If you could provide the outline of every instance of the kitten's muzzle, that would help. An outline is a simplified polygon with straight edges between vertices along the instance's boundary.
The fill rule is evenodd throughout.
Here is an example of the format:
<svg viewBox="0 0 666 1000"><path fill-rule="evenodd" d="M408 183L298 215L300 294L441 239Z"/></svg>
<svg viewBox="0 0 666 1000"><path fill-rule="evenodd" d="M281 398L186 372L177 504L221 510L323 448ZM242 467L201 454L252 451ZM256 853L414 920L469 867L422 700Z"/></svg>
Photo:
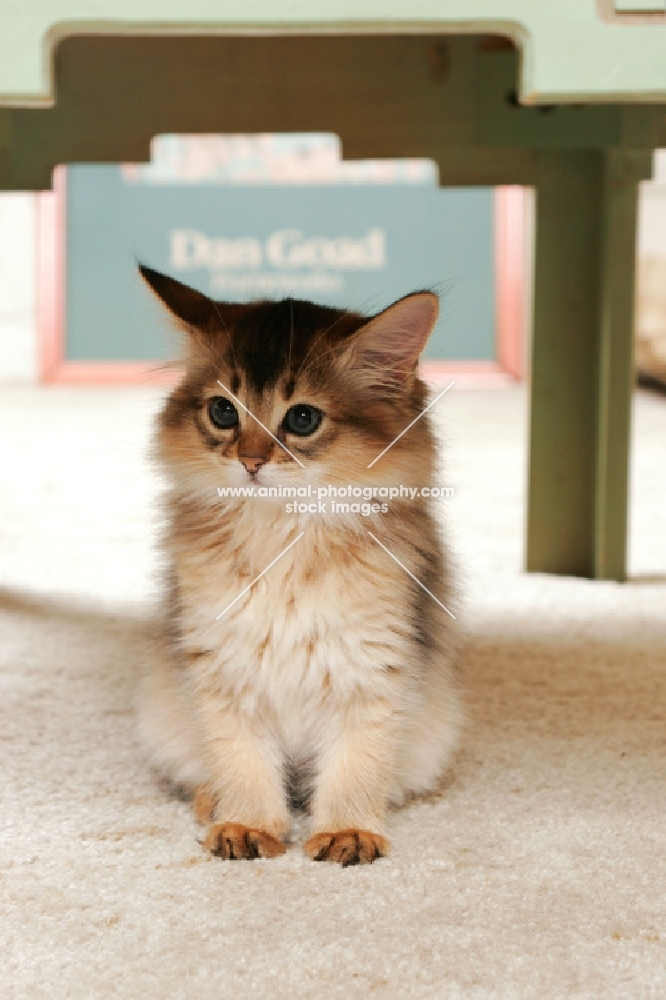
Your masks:
<svg viewBox="0 0 666 1000"><path fill-rule="evenodd" d="M239 454L238 458L249 474L254 475L262 465L266 463L266 457L258 455Z"/></svg>

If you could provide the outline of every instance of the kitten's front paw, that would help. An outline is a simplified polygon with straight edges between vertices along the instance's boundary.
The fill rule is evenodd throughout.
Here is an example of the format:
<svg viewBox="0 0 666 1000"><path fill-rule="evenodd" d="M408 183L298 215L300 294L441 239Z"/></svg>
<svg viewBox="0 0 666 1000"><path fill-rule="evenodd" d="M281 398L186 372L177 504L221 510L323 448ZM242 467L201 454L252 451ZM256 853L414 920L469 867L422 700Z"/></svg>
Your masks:
<svg viewBox="0 0 666 1000"><path fill-rule="evenodd" d="M203 847L215 856L231 860L266 858L276 857L286 852L284 843L272 835L264 831L233 823L224 823L211 826L203 843Z"/></svg>
<svg viewBox="0 0 666 1000"><path fill-rule="evenodd" d="M362 830L350 829L331 833L318 833L311 837L304 845L305 853L314 861L331 861L340 863L343 867L359 864L368 864L389 853L389 842L380 835Z"/></svg>

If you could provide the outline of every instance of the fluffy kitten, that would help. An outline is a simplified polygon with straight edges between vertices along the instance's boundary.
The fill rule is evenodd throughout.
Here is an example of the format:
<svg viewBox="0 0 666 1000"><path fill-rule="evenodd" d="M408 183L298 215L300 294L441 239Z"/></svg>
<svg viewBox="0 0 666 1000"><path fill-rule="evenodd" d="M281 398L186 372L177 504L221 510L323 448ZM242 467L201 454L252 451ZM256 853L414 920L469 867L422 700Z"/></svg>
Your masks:
<svg viewBox="0 0 666 1000"><path fill-rule="evenodd" d="M218 486L313 486L357 486L428 485L433 482L435 442L425 415L368 470L368 465L425 409L427 392L416 372L417 360L437 319L438 299L426 291L407 296L373 318L295 300L233 304L218 302L144 266L142 276L188 334L185 376L166 402L159 424L158 454L169 481L167 551L171 568L165 648L143 681L139 720L156 764L174 783L195 789L198 818L212 822L204 846L225 859L269 857L284 853L292 801L308 802L313 828L304 849L311 858L351 864L371 862L388 851L385 829L387 807L434 788L451 758L461 718L454 668L455 646L450 616L412 577L446 606L450 598L448 570L427 500L391 500L387 512L349 513L288 513L285 498L251 499L218 496Z"/></svg>

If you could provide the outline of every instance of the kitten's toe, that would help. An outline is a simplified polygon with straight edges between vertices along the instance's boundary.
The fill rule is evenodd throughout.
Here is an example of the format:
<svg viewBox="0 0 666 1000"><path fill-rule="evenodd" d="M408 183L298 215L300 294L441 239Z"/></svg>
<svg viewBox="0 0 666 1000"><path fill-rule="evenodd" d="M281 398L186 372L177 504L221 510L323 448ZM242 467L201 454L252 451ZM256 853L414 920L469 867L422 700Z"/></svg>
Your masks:
<svg viewBox="0 0 666 1000"><path fill-rule="evenodd" d="M202 825L212 822L215 810L215 800L205 785L200 785L195 789L193 801L193 809L196 822Z"/></svg>
<svg viewBox="0 0 666 1000"><path fill-rule="evenodd" d="M257 858L273 858L285 853L286 847L282 841L267 832L233 823L223 823L211 826L203 843L204 848L215 856L231 860L253 860Z"/></svg>
<svg viewBox="0 0 666 1000"><path fill-rule="evenodd" d="M339 863L344 867L351 865L371 863L377 859L388 854L390 847L389 842L383 837L377 834L362 830L351 829L329 833L318 833L311 837L304 846L305 853L314 861L331 861Z"/></svg>

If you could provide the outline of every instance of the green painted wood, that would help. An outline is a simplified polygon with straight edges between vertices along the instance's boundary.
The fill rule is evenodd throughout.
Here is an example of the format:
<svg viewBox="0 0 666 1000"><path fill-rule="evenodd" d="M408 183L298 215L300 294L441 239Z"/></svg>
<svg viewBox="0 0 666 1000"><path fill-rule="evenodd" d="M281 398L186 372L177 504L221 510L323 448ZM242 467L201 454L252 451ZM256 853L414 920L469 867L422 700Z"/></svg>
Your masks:
<svg viewBox="0 0 666 1000"><path fill-rule="evenodd" d="M600 223L599 189L601 154L593 151L548 152L539 155L536 205L534 323L531 380L526 566L528 571L592 577L594 570L593 539L594 529L595 451L597 348L598 247Z"/></svg>
<svg viewBox="0 0 666 1000"><path fill-rule="evenodd" d="M528 103L609 100L663 100L666 92L666 21L625 25L610 5L593 0L475 0L474 5L467 0L294 0L279 5L273 0L189 0L186 6L179 0L5 0L0 13L0 102L39 105L53 100L54 90L51 64L54 47L65 36L84 33L177 33L226 34L273 31L277 33L398 32L501 34L513 38L523 51L519 88L522 99Z"/></svg>
<svg viewBox="0 0 666 1000"><path fill-rule="evenodd" d="M66 39L57 50L55 70L59 103L48 109L0 109L0 186L8 190L50 188L52 167L61 162L147 161L150 139L157 133L300 131L331 131L341 136L344 158L407 156L430 156L438 164L443 185L534 183L535 148L608 147L653 148L666 133L662 106L604 106L539 109L517 106L518 57L514 49L496 49L496 40L467 36L434 40L427 36L386 36L378 37L123 38L104 36Z"/></svg>
<svg viewBox="0 0 666 1000"><path fill-rule="evenodd" d="M666 13L666 5L665 0L614 0L614 9L620 13Z"/></svg>
<svg viewBox="0 0 666 1000"><path fill-rule="evenodd" d="M59 162L107 162L148 160L150 138L157 133L331 131L341 136L344 158L428 155L438 163L444 184L529 183L532 153L511 143L497 149L479 147L476 136L478 117L491 112L476 95L475 78L495 62L495 53L483 52L481 39L460 37L444 45L427 37L386 36L382 37L276 38L69 38L58 49L55 69L59 99L52 109L7 109L8 138L4 156L0 160L0 184L6 188L49 188L52 168ZM517 74L517 58L510 52L513 89Z"/></svg>
<svg viewBox="0 0 666 1000"><path fill-rule="evenodd" d="M637 178L644 175L645 160L612 151L605 155L602 197L599 358L594 557L594 577L604 579L624 580L625 576L627 525L631 404L634 380L633 347L638 187Z"/></svg>
<svg viewBox="0 0 666 1000"><path fill-rule="evenodd" d="M545 152L539 156L529 459L527 570L531 571L623 580L625 571L627 490L637 181L650 170L646 157L591 151Z"/></svg>

